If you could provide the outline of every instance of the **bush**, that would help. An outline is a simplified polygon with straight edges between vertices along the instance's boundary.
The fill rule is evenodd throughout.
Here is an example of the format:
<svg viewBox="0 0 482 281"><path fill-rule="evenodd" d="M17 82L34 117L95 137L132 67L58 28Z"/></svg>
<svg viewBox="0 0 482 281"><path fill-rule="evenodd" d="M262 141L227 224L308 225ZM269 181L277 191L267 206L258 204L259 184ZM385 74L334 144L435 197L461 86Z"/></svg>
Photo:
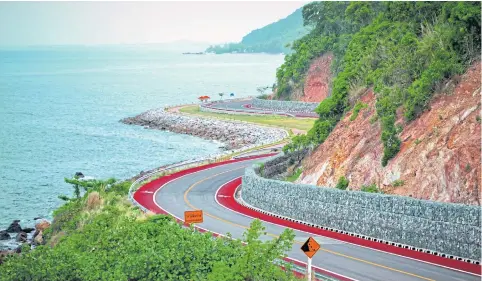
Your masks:
<svg viewBox="0 0 482 281"><path fill-rule="evenodd" d="M395 180L392 184L392 186L397 187L402 186L406 183L402 180L398 179L399 180Z"/></svg>
<svg viewBox="0 0 482 281"><path fill-rule="evenodd" d="M357 102L353 109L353 112L351 116L350 117L350 121L355 121L358 115L360 110L368 107L367 106L367 105L361 102Z"/></svg>
<svg viewBox="0 0 482 281"><path fill-rule="evenodd" d="M86 206L88 210L98 209L101 205L102 204L102 200L99 193L95 191L88 194L87 199Z"/></svg>
<svg viewBox="0 0 482 281"><path fill-rule="evenodd" d="M34 250L6 258L0 266L0 281L24 281L50 280L54 281L101 280L258 280L295 280L289 264L281 263L288 268L288 272L283 270L272 262L291 249L294 236L293 231L287 229L275 240L262 242L259 238L264 232L264 228L259 220L254 220L244 234L241 241L224 238L213 239L210 233L201 233L183 227L167 216L157 215L140 220L116 206L106 206L103 211L97 214L90 223L64 237L54 247L46 246L39 246ZM249 243L243 247L242 241Z"/></svg>
<svg viewBox="0 0 482 281"><path fill-rule="evenodd" d="M292 175L287 177L286 180L286 181L291 182L293 182L297 180L300 176L302 172L302 169L300 168L298 168Z"/></svg>
<svg viewBox="0 0 482 281"><path fill-rule="evenodd" d="M349 185L349 181L343 176L341 177L340 177L336 186L334 186L338 189L342 190L346 190Z"/></svg>
<svg viewBox="0 0 482 281"><path fill-rule="evenodd" d="M381 119L382 138L384 149L382 160L383 167L399 152L401 142L398 138L399 129L394 125L397 109L402 106L404 115L407 121L414 120L426 109L437 86L451 76L462 72L471 62L480 57L481 33L480 19L481 3L477 2L314 2L303 6L304 24L314 27L311 32L293 43L293 53L285 57L285 61L277 71L278 98L289 99L291 88L299 88L306 72L312 60L325 53L333 53L335 58L332 64L333 83L331 96L322 101L316 110L320 117L307 135L315 145L324 142L348 108L348 94L353 87L372 87L377 95L376 116ZM362 105L357 102L350 120L355 120ZM375 116L369 123L376 122Z"/></svg>
<svg viewBox="0 0 482 281"><path fill-rule="evenodd" d="M375 183L374 183L370 185L362 185L361 190L361 191L365 192L374 193L381 193L381 192L378 187L377 187Z"/></svg>

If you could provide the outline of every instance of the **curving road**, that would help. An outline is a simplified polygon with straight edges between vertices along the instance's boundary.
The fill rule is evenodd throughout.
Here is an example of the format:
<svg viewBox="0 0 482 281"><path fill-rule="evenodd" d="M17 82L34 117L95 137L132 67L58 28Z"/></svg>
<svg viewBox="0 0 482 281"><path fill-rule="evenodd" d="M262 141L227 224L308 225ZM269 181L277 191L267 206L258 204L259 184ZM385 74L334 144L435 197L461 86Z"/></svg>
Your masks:
<svg viewBox="0 0 482 281"><path fill-rule="evenodd" d="M139 202L144 201L158 212L166 212L180 219L182 219L185 210L202 209L204 213L204 222L197 225L210 231L221 234L231 233L234 238L240 238L251 222L251 218L221 206L216 198L218 189L225 184L243 175L245 167L259 161L259 159L250 159L224 164L206 169L202 169L176 177L168 178L162 182L151 182L145 186L156 192L142 191L136 192L135 197ZM313 266L349 277L344 280L377 280L381 281L428 280L480 280L480 276L454 270L407 258L346 243L325 237L295 230L296 237L292 250L288 253L289 257L301 261L305 261L306 257L300 250L301 245L309 236L313 236L320 244L322 248L313 258ZM270 223L264 222L267 233L262 239L272 239L281 233L285 227Z"/></svg>
<svg viewBox="0 0 482 281"><path fill-rule="evenodd" d="M252 99L248 99L244 100L226 100L222 102L216 103L210 103L203 106L222 111L233 111L243 113L269 114L273 114L285 116L300 117L314 118L318 118L318 115L316 113L290 112L272 111L268 109L262 108L258 108L252 107Z"/></svg>

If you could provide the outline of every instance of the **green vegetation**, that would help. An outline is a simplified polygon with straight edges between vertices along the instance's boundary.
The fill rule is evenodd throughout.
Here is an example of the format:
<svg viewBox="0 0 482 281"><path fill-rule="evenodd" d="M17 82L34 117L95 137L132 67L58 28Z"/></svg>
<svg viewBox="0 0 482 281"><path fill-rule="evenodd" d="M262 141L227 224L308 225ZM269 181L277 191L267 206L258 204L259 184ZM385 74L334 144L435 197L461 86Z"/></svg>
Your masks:
<svg viewBox="0 0 482 281"><path fill-rule="evenodd" d="M470 164L468 162L465 167L465 172L467 172L467 173L471 171L472 169Z"/></svg>
<svg viewBox="0 0 482 281"><path fill-rule="evenodd" d="M259 172L262 177L264 174L265 164L264 162L260 163L259 164Z"/></svg>
<svg viewBox="0 0 482 281"><path fill-rule="evenodd" d="M347 189L349 185L349 181L343 176L341 177L340 177L336 186L335 186L336 188L341 190L345 190Z"/></svg>
<svg viewBox="0 0 482 281"><path fill-rule="evenodd" d="M282 150L283 150L284 153L287 153L302 149L308 147L310 144L310 142L307 136L308 135L296 135L292 137L291 142L285 145Z"/></svg>
<svg viewBox="0 0 482 281"><path fill-rule="evenodd" d="M358 115L360 110L364 108L367 108L367 105L361 102L357 102L354 107L352 115L350 117L350 121L355 121Z"/></svg>
<svg viewBox="0 0 482 281"><path fill-rule="evenodd" d="M295 280L290 270L290 264L284 264L288 270L283 270L273 263L292 247L294 236L292 230L286 230L278 237L270 241L262 242L258 239L264 234L264 228L259 220L253 221L241 240L222 238L213 239L211 233L200 233L192 229L184 228L171 217L163 215L147 215L131 205L126 196L131 182L115 183L111 181L78 181L71 181L75 189L85 187L85 194L72 197L54 213L54 221L45 233L47 244L30 251L24 244L22 254L9 256L0 267L0 281L45 280L58 281L81 280L225 280Z"/></svg>
<svg viewBox="0 0 482 281"><path fill-rule="evenodd" d="M293 88L303 82L304 76L312 60L326 53L333 53L335 58L332 64L332 72L334 76L331 96L321 102L316 111L320 116L308 134L309 143L320 144L326 139L337 123L353 105L350 101L356 100L357 89L372 87L377 95L376 110L382 129L381 138L384 146L383 167L399 152L401 143L395 126L396 110L401 106L406 121L414 120L425 110L435 90L444 81L455 74L459 74L470 64L480 56L481 30L480 20L481 10L481 2L314 2L303 6L304 24L312 28L309 34L293 43L293 48L295 52L285 57L285 62L277 71L277 98L288 100Z"/></svg>
<svg viewBox="0 0 482 281"><path fill-rule="evenodd" d="M308 131L313 125L315 121L313 118L299 118L289 117L274 115L233 115L220 113L206 112L200 111L199 106L195 105L191 106L187 106L180 109L180 112L201 116L222 119L234 120L243 121L264 125L280 127L285 129L289 129L293 128L301 130Z"/></svg>
<svg viewBox="0 0 482 281"><path fill-rule="evenodd" d="M288 53L292 51L289 47L291 43L305 35L309 32L309 28L303 25L302 11L299 9L285 18L261 28L250 32L250 33L243 37L241 43L232 43L210 46L205 52L220 54L227 53Z"/></svg>
<svg viewBox="0 0 482 281"><path fill-rule="evenodd" d="M396 180L392 183L392 186L397 187L402 186L406 183L402 180L400 179Z"/></svg>
<svg viewBox="0 0 482 281"><path fill-rule="evenodd" d="M362 185L361 189L360 190L364 192L375 193L382 193L380 189L377 187L375 183L374 183L370 185Z"/></svg>
<svg viewBox="0 0 482 281"><path fill-rule="evenodd" d="M293 182L297 180L300 176L302 172L302 170L303 169L299 168L290 176L286 177L286 179L285 180L289 182Z"/></svg>

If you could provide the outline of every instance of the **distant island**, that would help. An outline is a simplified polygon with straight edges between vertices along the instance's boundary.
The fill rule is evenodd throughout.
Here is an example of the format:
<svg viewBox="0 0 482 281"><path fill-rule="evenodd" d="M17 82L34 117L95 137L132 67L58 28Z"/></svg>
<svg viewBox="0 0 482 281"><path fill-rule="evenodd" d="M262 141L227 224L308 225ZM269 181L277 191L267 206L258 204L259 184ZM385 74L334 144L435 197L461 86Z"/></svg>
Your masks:
<svg viewBox="0 0 482 281"><path fill-rule="evenodd" d="M181 54L186 55L203 55L206 53L202 52L184 52Z"/></svg>
<svg viewBox="0 0 482 281"><path fill-rule="evenodd" d="M309 28L303 25L302 9L300 8L285 18L261 28L252 31L242 38L241 42L237 43L230 43L217 45L213 45L206 49L205 53L213 53L217 54L230 53L267 53L276 54L283 53L285 54L293 52L290 47L291 43L309 33Z"/></svg>

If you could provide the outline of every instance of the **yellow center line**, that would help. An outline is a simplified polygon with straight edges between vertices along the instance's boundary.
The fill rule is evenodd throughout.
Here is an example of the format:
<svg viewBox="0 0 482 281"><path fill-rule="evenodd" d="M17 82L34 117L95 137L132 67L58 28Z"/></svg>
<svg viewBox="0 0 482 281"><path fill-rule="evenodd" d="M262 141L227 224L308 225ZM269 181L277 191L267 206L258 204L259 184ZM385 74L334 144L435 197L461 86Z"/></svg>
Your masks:
<svg viewBox="0 0 482 281"><path fill-rule="evenodd" d="M357 261L374 266L397 272L411 276L430 281L435 281L435 280L404 271L393 268L358 258L339 253L337 252L322 248L320 250L339 256L349 259ZM210 179L226 173L245 168L246 166L241 167L237 168L218 173L200 180L193 184L185 191L184 196L184 200L187 205L191 208L195 210L199 210L198 208L191 204L187 197L187 196L192 189L203 182ZM249 227L235 223L229 221L203 211L203 214L214 219L221 221L230 225L238 227L244 229L249 229ZM266 232L266 235L272 237L277 238L280 236L270 233ZM294 243L301 245L305 242L296 241L295 239Z"/></svg>

